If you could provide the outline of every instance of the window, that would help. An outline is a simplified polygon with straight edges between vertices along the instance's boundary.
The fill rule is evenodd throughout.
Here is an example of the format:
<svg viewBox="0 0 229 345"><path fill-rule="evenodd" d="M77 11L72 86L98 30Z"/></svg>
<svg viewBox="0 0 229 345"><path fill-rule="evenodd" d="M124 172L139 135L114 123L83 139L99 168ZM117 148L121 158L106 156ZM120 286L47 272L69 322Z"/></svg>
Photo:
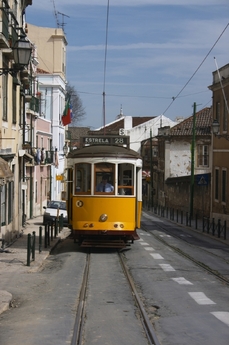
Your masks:
<svg viewBox="0 0 229 345"><path fill-rule="evenodd" d="M225 100L224 102L223 117L223 131L227 131L228 122L227 115L227 106Z"/></svg>
<svg viewBox="0 0 229 345"><path fill-rule="evenodd" d="M226 175L227 177L226 171L224 168L222 171L222 202L226 203Z"/></svg>
<svg viewBox="0 0 229 345"><path fill-rule="evenodd" d="M78 194L91 194L91 164L85 163L80 163L75 165L75 193Z"/></svg>
<svg viewBox="0 0 229 345"><path fill-rule="evenodd" d="M9 195L8 200L8 224L12 222L13 218L14 202L14 182L9 182L8 187L9 185L9 189L8 194Z"/></svg>
<svg viewBox="0 0 229 345"><path fill-rule="evenodd" d="M219 170L217 167L215 170L215 187L214 194L215 200L219 200Z"/></svg>
<svg viewBox="0 0 229 345"><path fill-rule="evenodd" d="M6 225L6 186L8 185L4 184L2 187L1 196L1 226Z"/></svg>
<svg viewBox="0 0 229 345"><path fill-rule="evenodd" d="M209 150L208 145L198 145L197 150L198 151L197 154L198 154L197 161L197 166L199 167L203 166L208 167L209 165Z"/></svg>
<svg viewBox="0 0 229 345"><path fill-rule="evenodd" d="M216 115L216 118L219 123L220 123L220 102L216 102L216 113L215 111Z"/></svg>
<svg viewBox="0 0 229 345"><path fill-rule="evenodd" d="M134 193L134 187L133 189L134 181L134 166L131 164L123 163L125 164L119 164L118 167L118 194L121 195L133 195Z"/></svg>
<svg viewBox="0 0 229 345"><path fill-rule="evenodd" d="M12 100L12 123L15 124L16 124L17 106L17 84L15 83L13 83Z"/></svg>
<svg viewBox="0 0 229 345"><path fill-rule="evenodd" d="M5 121L7 121L8 103L7 105L8 97L8 75L2 75L2 90L3 106L3 110L2 119ZM7 68L8 66L4 66L5 69L5 67Z"/></svg>
<svg viewBox="0 0 229 345"><path fill-rule="evenodd" d="M97 163L99 164L95 164L95 184L94 189L95 193L105 192L114 194L114 185L115 169L115 165L110 163Z"/></svg>

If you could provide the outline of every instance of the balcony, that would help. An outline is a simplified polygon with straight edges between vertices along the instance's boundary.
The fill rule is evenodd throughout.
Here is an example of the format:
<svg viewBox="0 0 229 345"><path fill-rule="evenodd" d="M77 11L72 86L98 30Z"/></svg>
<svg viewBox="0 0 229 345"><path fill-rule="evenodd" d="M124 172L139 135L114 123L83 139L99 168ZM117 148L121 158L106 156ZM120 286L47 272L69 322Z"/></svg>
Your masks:
<svg viewBox="0 0 229 345"><path fill-rule="evenodd" d="M67 141L71 141L71 132L67 130L65 132L65 140Z"/></svg>
<svg viewBox="0 0 229 345"><path fill-rule="evenodd" d="M29 104L29 108L30 110L35 112L38 113L39 113L40 107L39 100L40 99L34 96L31 96L31 98Z"/></svg>
<svg viewBox="0 0 229 345"><path fill-rule="evenodd" d="M54 151L45 151L45 164L52 164L54 161Z"/></svg>

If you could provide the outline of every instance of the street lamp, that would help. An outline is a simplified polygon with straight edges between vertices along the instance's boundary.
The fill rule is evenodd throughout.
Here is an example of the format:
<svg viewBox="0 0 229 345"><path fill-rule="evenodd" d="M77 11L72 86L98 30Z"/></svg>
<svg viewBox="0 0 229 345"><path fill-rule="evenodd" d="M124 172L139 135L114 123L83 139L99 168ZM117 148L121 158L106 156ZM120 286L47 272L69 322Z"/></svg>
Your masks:
<svg viewBox="0 0 229 345"><path fill-rule="evenodd" d="M224 139L229 140L229 135L227 134L219 134L219 131L220 127L219 123L217 119L215 119L212 124L212 131L214 135L218 138L226 138Z"/></svg>
<svg viewBox="0 0 229 345"><path fill-rule="evenodd" d="M26 67L29 63L32 51L32 47L30 42L23 36L18 40L17 40L12 49L13 49L14 68L0 68L0 75L5 75L9 74L14 77L15 77L18 72L24 68L25 65Z"/></svg>
<svg viewBox="0 0 229 345"><path fill-rule="evenodd" d="M65 157L68 153L68 146L65 144L63 147L63 152Z"/></svg>

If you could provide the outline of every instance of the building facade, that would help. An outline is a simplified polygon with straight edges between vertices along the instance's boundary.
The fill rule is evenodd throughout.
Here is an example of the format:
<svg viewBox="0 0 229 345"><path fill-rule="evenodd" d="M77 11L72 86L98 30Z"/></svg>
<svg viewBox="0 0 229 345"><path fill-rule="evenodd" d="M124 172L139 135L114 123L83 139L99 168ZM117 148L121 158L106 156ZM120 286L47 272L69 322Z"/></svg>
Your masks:
<svg viewBox="0 0 229 345"><path fill-rule="evenodd" d="M228 64L213 72L213 82L209 89L212 90L213 96L213 118L219 125L216 135L213 135L213 155L212 176L213 174L212 183L212 191L211 198L212 202L211 211L211 218L220 219L227 222L229 225L229 64Z"/></svg>
<svg viewBox="0 0 229 345"><path fill-rule="evenodd" d="M23 66L17 63L15 54L19 41L26 40L26 32L25 13L27 5L32 5L32 0L22 1L19 2L2 0L0 12L0 85L1 89L0 106L0 190L0 240L10 242L13 238L19 234L23 223L24 215L23 203L24 173L24 155L22 152L23 138L25 119L25 90L28 74L28 64Z"/></svg>

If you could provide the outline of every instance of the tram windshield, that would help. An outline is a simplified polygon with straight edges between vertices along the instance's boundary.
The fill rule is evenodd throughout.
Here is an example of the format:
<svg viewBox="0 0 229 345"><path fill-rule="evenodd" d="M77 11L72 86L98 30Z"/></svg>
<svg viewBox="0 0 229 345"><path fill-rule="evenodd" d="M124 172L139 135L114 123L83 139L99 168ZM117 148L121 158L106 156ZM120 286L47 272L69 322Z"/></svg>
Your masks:
<svg viewBox="0 0 229 345"><path fill-rule="evenodd" d="M91 195L92 193L95 195L102 195L106 194L117 195L130 196L135 194L135 190L134 186L135 182L135 176L134 172L135 166L129 163L123 163L115 164L114 163L102 163L91 164L89 163L79 163L75 165L75 194L86 194Z"/></svg>
<svg viewBox="0 0 229 345"><path fill-rule="evenodd" d="M134 166L131 164L126 163L122 164L119 164L118 167L118 194L121 195L133 195L134 193L134 179L133 181L134 173Z"/></svg>
<svg viewBox="0 0 229 345"><path fill-rule="evenodd" d="M95 164L94 168L95 174L95 184L94 188L95 188L94 192L97 193L110 193L114 194L114 183L115 169L115 165L110 163L97 163L99 164Z"/></svg>

